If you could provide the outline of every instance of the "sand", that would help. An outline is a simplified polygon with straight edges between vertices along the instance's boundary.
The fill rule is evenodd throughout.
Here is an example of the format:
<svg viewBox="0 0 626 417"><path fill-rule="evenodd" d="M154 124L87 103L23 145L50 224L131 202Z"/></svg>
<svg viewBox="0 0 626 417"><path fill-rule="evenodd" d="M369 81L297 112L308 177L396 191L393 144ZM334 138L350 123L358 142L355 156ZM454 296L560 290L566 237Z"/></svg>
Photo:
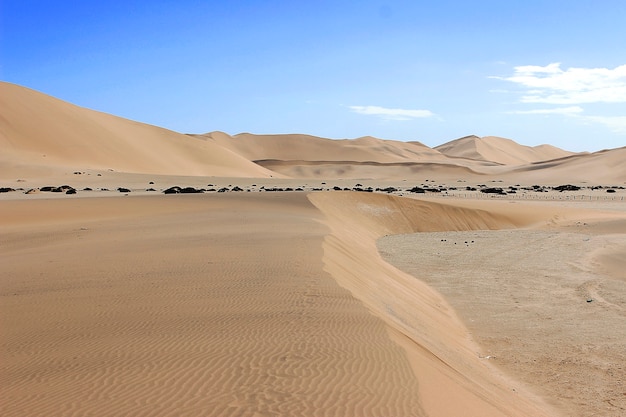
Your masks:
<svg viewBox="0 0 626 417"><path fill-rule="evenodd" d="M0 190L0 252L0 414L8 416L40 415L253 416L616 416L626 414L624 306L626 257L626 148L577 155L549 146L525 147L503 138L462 138L437 148L369 137L338 141L304 135L205 134L186 135L74 106L23 87L0 82ZM167 195L162 192L171 186L194 187L204 193ZM76 194L41 191L45 186L71 185ZM550 187L571 182L582 189L560 193ZM507 194L482 194L485 187L502 187ZM421 195L408 190L415 186L431 190Z"/></svg>
<svg viewBox="0 0 626 417"><path fill-rule="evenodd" d="M173 196L69 200L16 201L3 204L2 265L2 415L37 415L421 415L416 383L403 350L389 338L384 324L322 270L321 242L327 231L305 195L233 195ZM47 210L48 217L33 221L27 210Z"/></svg>
<svg viewBox="0 0 626 417"><path fill-rule="evenodd" d="M435 288L442 293L460 315L475 340L481 347L481 356L520 380L542 388L544 397L568 416L621 416L626 409L626 393L623 386L626 376L626 328L623 324L626 317L626 289L624 255L626 247L626 212L620 221L609 221L612 229L606 230L601 224L588 223L580 220L559 225L551 222L528 229L460 232L436 232L389 236L379 239L378 246L385 259Z"/></svg>

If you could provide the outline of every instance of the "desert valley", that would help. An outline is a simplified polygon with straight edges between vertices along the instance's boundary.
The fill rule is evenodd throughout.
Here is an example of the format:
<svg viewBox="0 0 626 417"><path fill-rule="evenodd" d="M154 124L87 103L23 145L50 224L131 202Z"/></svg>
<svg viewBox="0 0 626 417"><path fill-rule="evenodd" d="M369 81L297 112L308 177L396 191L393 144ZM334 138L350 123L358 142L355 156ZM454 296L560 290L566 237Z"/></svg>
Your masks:
<svg viewBox="0 0 626 417"><path fill-rule="evenodd" d="M4 416L552 416L625 416L626 406L626 147L579 154L547 145L528 147L506 138L468 136L436 146L366 137L336 140L298 134L184 134L76 106L22 86L0 82L0 413Z"/></svg>

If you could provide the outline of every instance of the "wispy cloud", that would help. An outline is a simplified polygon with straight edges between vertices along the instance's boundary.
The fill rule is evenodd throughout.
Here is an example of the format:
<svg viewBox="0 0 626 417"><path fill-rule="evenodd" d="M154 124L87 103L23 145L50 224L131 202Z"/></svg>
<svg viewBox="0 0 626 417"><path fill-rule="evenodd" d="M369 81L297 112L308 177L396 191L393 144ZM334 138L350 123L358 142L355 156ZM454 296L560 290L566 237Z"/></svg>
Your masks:
<svg viewBox="0 0 626 417"><path fill-rule="evenodd" d="M619 66L613 69L605 68L575 68L561 69L561 63L552 63L546 66L522 66L514 67L514 75L507 77L490 77L502 80L512 82L527 88L520 100L524 103L567 104L598 103L626 103L626 65Z"/></svg>
<svg viewBox="0 0 626 417"><path fill-rule="evenodd" d="M610 130L615 133L620 134L626 134L626 116L585 116L581 118L588 122L602 124L606 126Z"/></svg>
<svg viewBox="0 0 626 417"><path fill-rule="evenodd" d="M387 120L408 120L418 118L426 118L435 116L435 114L428 110L401 109L397 108L386 108L378 106L348 106L352 111L361 114L377 116Z"/></svg>
<svg viewBox="0 0 626 417"><path fill-rule="evenodd" d="M585 110L579 106L572 106L568 107L565 107L546 109L520 110L507 112L510 114L542 114L546 115L548 114L569 115L573 115L582 113Z"/></svg>

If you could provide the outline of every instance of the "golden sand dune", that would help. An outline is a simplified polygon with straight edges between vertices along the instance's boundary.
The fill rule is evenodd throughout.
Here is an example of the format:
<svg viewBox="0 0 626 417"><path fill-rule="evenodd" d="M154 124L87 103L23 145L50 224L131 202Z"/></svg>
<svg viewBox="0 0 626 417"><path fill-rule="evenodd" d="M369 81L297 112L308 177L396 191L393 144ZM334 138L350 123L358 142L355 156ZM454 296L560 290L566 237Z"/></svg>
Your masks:
<svg viewBox="0 0 626 417"><path fill-rule="evenodd" d="M495 162L504 165L522 165L535 162L550 160L572 155L572 153L555 147L550 145L541 145L533 147L521 145L509 139L491 136L483 137L482 138L473 135L457 139L435 147L435 149L448 156Z"/></svg>
<svg viewBox="0 0 626 417"><path fill-rule="evenodd" d="M179 133L79 107L17 85L0 82L0 166L4 174L14 177L19 174L50 172L60 167L69 170L99 169L103 170L112 169L116 171L181 175L247 176L268 177L271 173L261 167L230 151L210 143L195 141Z"/></svg>

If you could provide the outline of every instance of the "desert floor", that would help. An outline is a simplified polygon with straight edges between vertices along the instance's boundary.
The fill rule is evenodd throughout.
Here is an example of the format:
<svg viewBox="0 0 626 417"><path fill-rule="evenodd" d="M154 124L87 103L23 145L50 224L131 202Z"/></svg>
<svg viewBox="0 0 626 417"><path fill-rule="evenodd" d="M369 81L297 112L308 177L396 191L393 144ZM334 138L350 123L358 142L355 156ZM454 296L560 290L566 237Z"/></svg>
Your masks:
<svg viewBox="0 0 626 417"><path fill-rule="evenodd" d="M5 416L43 415L386 416L593 416L617 416L626 414L626 310L626 256L626 208L622 191L613 198L565 198L557 192L542 200L469 197L402 196L348 191L311 191L333 185L289 180L203 180L219 187L239 185L249 191L165 196L158 191L172 185L201 186L199 179L157 177L150 186L145 176L100 177L81 175L54 180L91 189L74 195L13 192L0 195L0 220L1 414ZM259 192L260 188L300 186L303 191ZM24 189L46 185L35 180L21 185ZM116 192L115 187L128 187L132 192ZM139 191L153 185L157 192Z"/></svg>

